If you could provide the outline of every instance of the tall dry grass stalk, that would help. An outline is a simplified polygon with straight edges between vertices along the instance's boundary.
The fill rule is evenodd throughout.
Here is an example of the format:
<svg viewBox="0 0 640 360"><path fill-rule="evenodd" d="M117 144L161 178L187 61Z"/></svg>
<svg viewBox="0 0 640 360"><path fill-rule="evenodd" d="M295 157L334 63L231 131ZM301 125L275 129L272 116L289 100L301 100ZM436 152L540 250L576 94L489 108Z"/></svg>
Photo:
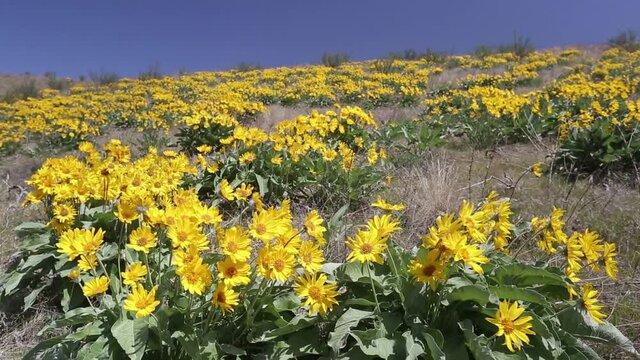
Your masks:
<svg viewBox="0 0 640 360"><path fill-rule="evenodd" d="M461 185L460 173L455 164L445 156L440 154L434 154L421 165L408 168L400 169L394 176L393 197L404 202L406 208L404 214L405 223L404 228L405 236L399 237L402 245L410 248L419 243L419 234L427 234L429 226L433 225L437 216L447 212L452 212L456 211L461 199L460 189Z"/></svg>

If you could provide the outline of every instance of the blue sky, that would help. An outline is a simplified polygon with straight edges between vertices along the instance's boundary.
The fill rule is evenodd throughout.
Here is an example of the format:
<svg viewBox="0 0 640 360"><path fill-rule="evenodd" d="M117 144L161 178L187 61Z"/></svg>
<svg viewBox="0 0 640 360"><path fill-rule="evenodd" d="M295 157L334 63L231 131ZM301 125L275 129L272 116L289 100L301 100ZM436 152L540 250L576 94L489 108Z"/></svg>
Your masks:
<svg viewBox="0 0 640 360"><path fill-rule="evenodd" d="M265 67L318 62L323 52L346 52L354 59L368 59L409 48L461 52L472 51L478 44L498 44L510 41L514 32L530 38L537 47L603 42L620 31L628 29L640 30L640 0L449 0L445 1L411 0L381 1L377 0L307 1L302 0L242 1L185 0L181 1L143 0L0 0L0 72L13 73L53 71L65 76L76 76L94 71L110 71L125 76L134 76L156 62L164 73L174 73L180 70L217 70L233 67L242 62L257 63Z"/></svg>

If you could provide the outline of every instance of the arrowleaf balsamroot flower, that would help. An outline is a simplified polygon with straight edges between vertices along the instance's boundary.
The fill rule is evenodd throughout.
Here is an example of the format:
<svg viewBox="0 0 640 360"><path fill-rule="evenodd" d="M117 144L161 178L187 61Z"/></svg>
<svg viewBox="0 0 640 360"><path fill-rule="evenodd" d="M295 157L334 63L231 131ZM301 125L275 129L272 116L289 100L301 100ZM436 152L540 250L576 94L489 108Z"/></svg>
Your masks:
<svg viewBox="0 0 640 360"><path fill-rule="evenodd" d="M346 245L351 249L351 253L347 256L347 261L352 262L359 262L363 263L372 262L382 264L384 261L382 254L387 250L387 242L385 238L378 236L377 231L369 229L371 230L361 230L357 232L353 238L348 238Z"/></svg>
<svg viewBox="0 0 640 360"><path fill-rule="evenodd" d="M280 247L284 248L288 252L293 254L297 254L301 245L302 239L301 234L303 233L296 228L290 227L287 232L280 236L276 238L273 245L276 247Z"/></svg>
<svg viewBox="0 0 640 360"><path fill-rule="evenodd" d="M310 241L303 241L299 247L298 258L298 262L307 272L311 273L315 273L321 269L324 261L323 252L321 248L317 244Z"/></svg>
<svg viewBox="0 0 640 360"><path fill-rule="evenodd" d="M542 175L542 167L543 163L539 162L534 164L533 163L531 170L536 177L541 177Z"/></svg>
<svg viewBox="0 0 640 360"><path fill-rule="evenodd" d="M287 232L290 227L289 221L285 219L283 210L278 210L271 208L254 213L252 223L248 233L256 239L261 240L266 243L277 237L282 235Z"/></svg>
<svg viewBox="0 0 640 360"><path fill-rule="evenodd" d="M75 208L68 203L58 203L54 205L53 211L56 219L61 223L67 224L72 223L75 218L77 214Z"/></svg>
<svg viewBox="0 0 640 360"><path fill-rule="evenodd" d="M223 283L218 283L216 289L214 293L211 301L213 305L221 309L223 313L228 313L233 311L234 307L238 305L239 301L239 297L238 293L234 291L234 289L228 286Z"/></svg>
<svg viewBox="0 0 640 360"><path fill-rule="evenodd" d="M251 247L250 245L251 241L245 231L240 226L235 226L222 231L221 236L218 236L219 244L223 254L229 257L233 262L243 262L248 260L251 255Z"/></svg>
<svg viewBox="0 0 640 360"><path fill-rule="evenodd" d="M598 300L596 297L598 292L593 287L591 283L587 283L581 288L582 296L580 302L589 315L599 324L605 324L604 319L608 316L600 311L603 307L602 305L598 305Z"/></svg>
<svg viewBox="0 0 640 360"><path fill-rule="evenodd" d="M176 248L180 247L185 248L194 245L201 251L209 250L209 241L202 231L202 228L193 221L186 217L179 217L176 221L175 225L170 226L167 232L167 236L171 241L173 247Z"/></svg>
<svg viewBox="0 0 640 360"><path fill-rule="evenodd" d="M259 252L257 260L257 273L268 280L277 280L283 282L287 281L294 273L295 260L294 255L287 251L281 247L272 248L264 247Z"/></svg>
<svg viewBox="0 0 640 360"><path fill-rule="evenodd" d="M218 276L224 283L224 284L229 286L246 285L250 283L249 273L251 269L249 264L245 262L235 262L230 258L228 257L223 260L217 262L217 266L218 272Z"/></svg>
<svg viewBox="0 0 640 360"><path fill-rule="evenodd" d="M412 260L409 265L409 271L414 277L416 281L427 283L435 292L438 282L446 279L445 270L448 264L444 262L445 259L441 256L441 252L435 248L429 252L423 259L417 258Z"/></svg>
<svg viewBox="0 0 640 360"><path fill-rule="evenodd" d="M604 266L606 274L613 280L617 280L617 276L618 270L617 261L615 258L617 254L616 249L616 243L606 243L604 245L603 252L603 256L601 260L602 264Z"/></svg>
<svg viewBox="0 0 640 360"><path fill-rule="evenodd" d="M468 244L457 247L454 257L454 261L463 261L467 265L471 266L474 271L482 275L484 271L480 265L488 263L489 259L483 255L483 250L475 244Z"/></svg>
<svg viewBox="0 0 640 360"><path fill-rule="evenodd" d="M124 223L131 224L134 220L138 219L140 214L139 215L137 207L133 202L119 201L115 214L120 221Z"/></svg>
<svg viewBox="0 0 640 360"><path fill-rule="evenodd" d="M152 248L156 247L157 243L157 238L155 234L149 226L142 226L132 231L129 237L129 244L126 246L134 250L143 252L147 255Z"/></svg>
<svg viewBox="0 0 640 360"><path fill-rule="evenodd" d="M372 207L376 207L382 209L382 210L393 211L400 211L405 209L405 205L401 204L393 204L389 203L380 196L378 196L375 202L371 204Z"/></svg>
<svg viewBox="0 0 640 360"><path fill-rule="evenodd" d="M105 276L99 276L101 277L94 278L88 282L82 287L83 293L85 297L90 297L102 294L106 292L109 286L110 280Z"/></svg>
<svg viewBox="0 0 640 360"><path fill-rule="evenodd" d="M367 226L370 230L374 230L379 238L386 239L393 233L401 229L398 221L392 221L391 215L387 214L381 216L376 215L371 219L367 222Z"/></svg>
<svg viewBox="0 0 640 360"><path fill-rule="evenodd" d="M588 264L590 264L592 269L596 271L600 270L597 267L599 258L604 250L604 245L603 247L602 241L597 233L586 229L582 234L581 232L579 237L581 249L584 255Z"/></svg>
<svg viewBox="0 0 640 360"><path fill-rule="evenodd" d="M176 270L176 274L180 276L181 282L186 291L193 294L202 295L212 282L212 274L209 269L208 264L204 263L202 258L198 257L190 262L184 264Z"/></svg>
<svg viewBox="0 0 640 360"><path fill-rule="evenodd" d="M240 186L235 189L234 194L235 198L238 200L245 200L249 198L252 194L253 190L253 186L249 184L242 183Z"/></svg>
<svg viewBox="0 0 640 360"><path fill-rule="evenodd" d="M199 220L202 224L213 225L219 224L222 220L222 217L218 208L211 206L201 206L198 213L199 217Z"/></svg>
<svg viewBox="0 0 640 360"><path fill-rule="evenodd" d="M146 317L152 314L160 303L155 297L158 286L154 286L148 293L142 284L138 284L134 286L132 291L124 302L123 308L128 311L136 311L136 318L141 318Z"/></svg>
<svg viewBox="0 0 640 360"><path fill-rule="evenodd" d="M304 277L299 277L296 279L295 290L297 294L300 298L306 298L302 306L309 306L309 315L312 316L318 312L324 316L327 312L331 310L334 304L338 305L338 301L334 298L339 294L336 289L336 285L334 284L327 283L327 276L324 274L313 274L305 273Z"/></svg>
<svg viewBox="0 0 640 360"><path fill-rule="evenodd" d="M223 179L220 184L220 194L227 200L232 201L235 199L234 195L234 191L233 187L229 184L228 180L224 179Z"/></svg>
<svg viewBox="0 0 640 360"><path fill-rule="evenodd" d="M484 222L487 220L489 214L483 210L475 211L474 206L465 199L459 211L459 220L465 229L470 238L476 241L485 243L487 240L487 235L482 231Z"/></svg>
<svg viewBox="0 0 640 360"><path fill-rule="evenodd" d="M324 235L327 229L323 225L324 221L318 214L317 210L313 210L308 215L305 220L305 226L307 233L315 239L323 246L326 242Z"/></svg>
<svg viewBox="0 0 640 360"><path fill-rule="evenodd" d="M523 342L529 345L529 339L528 335L535 335L535 332L531 329L533 317L529 316L522 316L525 310L525 308L519 306L517 302L511 303L507 300L500 302L498 310L493 318L486 318L487 321L497 326L498 330L495 335L498 336L504 336L505 340L505 344L510 351L515 352L521 348Z"/></svg>
<svg viewBox="0 0 640 360"><path fill-rule="evenodd" d="M102 229L97 229L93 228L89 230L83 229L72 229L68 230L62 234L56 246L58 248L58 252L66 254L69 258L69 260L73 260L80 256L95 254L103 242L103 238L105 233Z"/></svg>
<svg viewBox="0 0 640 360"><path fill-rule="evenodd" d="M137 282L141 280L147 273L147 267L140 262L136 262L131 265L127 271L122 272L123 283L126 285L130 285L135 286Z"/></svg>
<svg viewBox="0 0 640 360"><path fill-rule="evenodd" d="M567 238L565 245L565 254L567 262L567 273L571 273L576 274L582 267L581 260L584 255L585 254L581 251L581 247L579 243L579 239L580 235L576 232Z"/></svg>

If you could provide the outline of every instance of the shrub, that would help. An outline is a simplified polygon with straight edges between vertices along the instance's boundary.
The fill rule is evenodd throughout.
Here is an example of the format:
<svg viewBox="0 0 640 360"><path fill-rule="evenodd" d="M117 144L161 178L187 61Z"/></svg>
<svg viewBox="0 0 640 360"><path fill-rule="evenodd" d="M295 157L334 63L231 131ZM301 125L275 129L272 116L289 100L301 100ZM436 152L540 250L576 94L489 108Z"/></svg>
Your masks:
<svg viewBox="0 0 640 360"><path fill-rule="evenodd" d="M335 68L349 61L349 57L348 54L344 53L331 53L325 52L322 56L321 61L324 66L331 67Z"/></svg>
<svg viewBox="0 0 640 360"><path fill-rule="evenodd" d="M496 52L496 49L488 45L478 45L474 50L474 54L478 57L483 58Z"/></svg>
<svg viewBox="0 0 640 360"><path fill-rule="evenodd" d="M443 64L447 61L447 57L445 53L438 51L433 50L428 48L422 55L421 53L421 58L426 60L429 62L439 64Z"/></svg>
<svg viewBox="0 0 640 360"><path fill-rule="evenodd" d="M257 63L242 62L241 61L236 68L237 71L241 72L245 72L263 69L261 65Z"/></svg>
<svg viewBox="0 0 640 360"><path fill-rule="evenodd" d="M506 53L510 52L519 57L522 58L528 55L535 50L535 47L531 41L530 38L521 36L514 32L514 38L512 43L508 44L504 44L497 47L497 52L502 53Z"/></svg>
<svg viewBox="0 0 640 360"><path fill-rule="evenodd" d="M73 81L69 78L63 78L65 79L58 78L55 72L48 72L44 74L47 79L47 87L53 89L60 90L60 91L64 90L68 90L71 86Z"/></svg>
<svg viewBox="0 0 640 360"><path fill-rule="evenodd" d="M630 52L635 51L640 49L640 42L637 38L637 34L635 31L628 29L630 30L620 32L615 36L609 39L608 43L611 47L615 47L623 49Z"/></svg>
<svg viewBox="0 0 640 360"><path fill-rule="evenodd" d="M138 79L142 80L159 79L163 77L163 75L161 71L159 63L154 63L156 64L151 65L144 71L139 73L138 78Z"/></svg>
<svg viewBox="0 0 640 360"><path fill-rule="evenodd" d="M637 170L640 163L640 141L638 137L640 127L639 123L633 123L628 126L620 126L612 125L608 119L601 119L594 122L587 128L579 128L571 129L562 140L560 149L555 155L554 160L558 166L558 171L573 174L594 174L601 177L612 172L624 172L633 171L638 176Z"/></svg>
<svg viewBox="0 0 640 360"><path fill-rule="evenodd" d="M36 98L40 96L38 88L34 79L27 79L11 86L2 97L2 101L11 103L19 100L23 100L29 98Z"/></svg>
<svg viewBox="0 0 640 360"><path fill-rule="evenodd" d="M114 72L108 72L103 71L99 72L90 72L89 75L89 79L94 83L100 85L108 85L116 82L119 80L119 76Z"/></svg>

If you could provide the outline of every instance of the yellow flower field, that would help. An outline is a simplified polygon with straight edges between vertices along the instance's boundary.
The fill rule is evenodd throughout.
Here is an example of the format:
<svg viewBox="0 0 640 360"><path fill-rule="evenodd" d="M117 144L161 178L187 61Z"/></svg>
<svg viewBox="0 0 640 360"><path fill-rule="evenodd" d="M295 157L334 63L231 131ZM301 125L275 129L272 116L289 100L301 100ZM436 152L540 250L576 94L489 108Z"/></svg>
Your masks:
<svg viewBox="0 0 640 360"><path fill-rule="evenodd" d="M613 48L592 59L576 49L531 52L525 56L499 52L482 57L452 55L439 60L381 60L347 63L336 67L310 66L243 71L205 72L151 80L126 79L110 85L78 85L65 92L44 89L39 97L0 104L0 156L8 160L35 144L60 154L46 159L25 182L29 190L21 205L38 209L40 217L15 228L23 243L0 278L0 302L17 308L10 311L29 314L39 302L54 303L57 313L24 356L28 359L78 358L187 359L275 358L494 359L595 359L607 345L629 356L638 356L636 333L618 324L609 288L629 280L626 251L636 249L593 224L576 221L582 208L566 201L586 177L589 187L608 186L618 176L637 177L640 143L636 137L640 122L640 53ZM428 216L416 213L416 202L427 202L399 185L408 163L415 172L428 157L456 146L470 149L469 185L461 190L446 188L440 191L465 193L450 206ZM474 157L483 152L488 159L511 146L526 144L547 150L546 154L520 167L517 176L489 176L489 162L483 180L473 185ZM101 140L115 129L146 133L160 130L172 142L139 149L121 139ZM563 203L515 193L542 181L568 183ZM274 105L300 109L302 114L265 126L256 119ZM416 109L416 118L379 120L373 113L386 108ZM526 206L538 201L546 210L532 217ZM441 78L454 68L463 74L444 84ZM414 218L422 217L422 227L411 227ZM502 186L497 193L489 184L494 180Z"/></svg>

